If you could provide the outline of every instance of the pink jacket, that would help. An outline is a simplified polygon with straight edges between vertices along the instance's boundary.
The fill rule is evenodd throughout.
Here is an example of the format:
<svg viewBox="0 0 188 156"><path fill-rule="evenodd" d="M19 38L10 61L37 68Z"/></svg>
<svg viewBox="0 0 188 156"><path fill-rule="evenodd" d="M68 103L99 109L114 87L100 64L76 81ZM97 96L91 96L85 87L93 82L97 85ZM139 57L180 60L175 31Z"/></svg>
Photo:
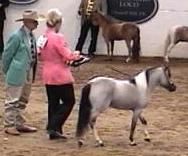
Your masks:
<svg viewBox="0 0 188 156"><path fill-rule="evenodd" d="M78 56L73 53L69 48L67 43L63 35L59 33L56 33L53 29L49 28L48 28L44 35L47 37L47 42L43 49L40 49L40 57L42 68L42 77L44 84L58 85L72 83L74 82L74 79L72 75L70 67L66 64L67 61L71 61L79 58L78 57Z"/></svg>

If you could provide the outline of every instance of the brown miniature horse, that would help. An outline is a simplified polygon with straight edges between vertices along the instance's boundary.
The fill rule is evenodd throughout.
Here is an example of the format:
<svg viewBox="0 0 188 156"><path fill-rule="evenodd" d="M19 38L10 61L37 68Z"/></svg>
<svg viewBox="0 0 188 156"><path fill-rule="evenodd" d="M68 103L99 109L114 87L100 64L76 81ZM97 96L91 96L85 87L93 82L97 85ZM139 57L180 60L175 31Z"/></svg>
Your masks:
<svg viewBox="0 0 188 156"><path fill-rule="evenodd" d="M188 26L176 25L177 26L173 26L172 29L171 27L167 35L165 43L164 54L164 60L165 62L169 62L169 55L172 49L177 43L182 42L188 42Z"/></svg>
<svg viewBox="0 0 188 156"><path fill-rule="evenodd" d="M102 29L102 34L106 43L108 56L110 56L110 60L112 59L114 47L114 41L117 40L125 40L128 50L128 57L126 60L126 62L130 62L129 61L132 57L135 62L139 62L140 52L140 30L138 26L136 24L124 22L119 23L115 22L113 22L98 12L93 12L91 16L91 20L94 25L99 25ZM132 45L131 46L131 41L133 41Z"/></svg>

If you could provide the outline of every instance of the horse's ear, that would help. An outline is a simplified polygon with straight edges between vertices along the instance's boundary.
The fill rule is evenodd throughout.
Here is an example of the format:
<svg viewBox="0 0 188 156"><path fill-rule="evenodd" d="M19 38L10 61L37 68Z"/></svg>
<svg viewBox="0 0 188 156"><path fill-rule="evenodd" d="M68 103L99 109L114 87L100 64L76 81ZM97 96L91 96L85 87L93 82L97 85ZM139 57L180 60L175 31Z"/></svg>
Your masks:
<svg viewBox="0 0 188 156"><path fill-rule="evenodd" d="M91 16L92 16L98 13L98 11L96 10L92 12L91 11Z"/></svg>

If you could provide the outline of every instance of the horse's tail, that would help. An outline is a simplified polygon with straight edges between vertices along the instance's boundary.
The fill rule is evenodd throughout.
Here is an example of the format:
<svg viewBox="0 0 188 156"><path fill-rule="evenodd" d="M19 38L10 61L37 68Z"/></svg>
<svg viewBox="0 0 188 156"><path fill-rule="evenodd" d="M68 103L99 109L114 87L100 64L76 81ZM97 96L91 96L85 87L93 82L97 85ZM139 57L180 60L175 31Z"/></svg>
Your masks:
<svg viewBox="0 0 188 156"><path fill-rule="evenodd" d="M88 128L88 125L90 120L91 108L91 104L89 98L89 97L91 86L92 85L88 84L82 89L82 93L80 103L79 113L77 127L76 133L76 137L79 137L83 136L83 135Z"/></svg>
<svg viewBox="0 0 188 156"><path fill-rule="evenodd" d="M140 52L141 47L140 44L140 30L137 26L137 30L136 28L137 32L134 38L133 39L132 54L133 59L137 62L139 62Z"/></svg>

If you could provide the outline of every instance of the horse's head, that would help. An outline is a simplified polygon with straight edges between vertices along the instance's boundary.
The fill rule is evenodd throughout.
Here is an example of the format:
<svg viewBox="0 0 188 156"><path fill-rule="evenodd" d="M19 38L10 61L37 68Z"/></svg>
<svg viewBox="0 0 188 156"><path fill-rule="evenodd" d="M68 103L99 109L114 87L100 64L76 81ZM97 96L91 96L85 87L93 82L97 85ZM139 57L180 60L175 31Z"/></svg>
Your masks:
<svg viewBox="0 0 188 156"><path fill-rule="evenodd" d="M95 24L96 26L100 24L99 21L100 23L100 14L96 11L94 12L92 12L90 18L94 26Z"/></svg>
<svg viewBox="0 0 188 156"><path fill-rule="evenodd" d="M93 11L95 12L92 12L90 18L93 24L93 25L97 25L102 26L106 24L109 20L106 16L104 16L102 12L97 11Z"/></svg>
<svg viewBox="0 0 188 156"><path fill-rule="evenodd" d="M175 91L176 89L176 87L174 83L172 82L171 77L171 72L169 66L165 65L160 69L162 69L160 79L160 85L165 88L171 92Z"/></svg>
<svg viewBox="0 0 188 156"><path fill-rule="evenodd" d="M157 85L159 85L164 88L171 92L175 91L176 89L176 87L174 83L172 82L171 77L171 72L169 66L166 65L162 66L156 68L152 68L148 70L150 74L150 81L153 81L149 83L151 83Z"/></svg>

